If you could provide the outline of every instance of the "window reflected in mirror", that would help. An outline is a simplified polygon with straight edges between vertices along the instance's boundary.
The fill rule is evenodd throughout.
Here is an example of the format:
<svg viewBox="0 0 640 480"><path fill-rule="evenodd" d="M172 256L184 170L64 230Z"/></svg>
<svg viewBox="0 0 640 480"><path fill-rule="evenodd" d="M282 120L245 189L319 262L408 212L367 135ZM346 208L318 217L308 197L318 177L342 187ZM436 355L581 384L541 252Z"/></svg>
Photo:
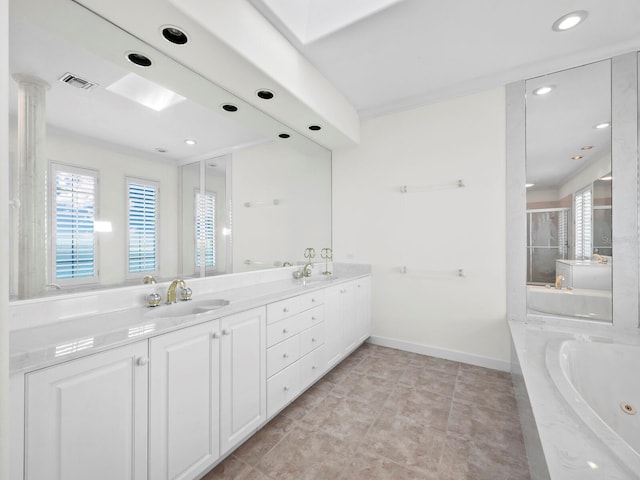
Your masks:
<svg viewBox="0 0 640 480"><path fill-rule="evenodd" d="M527 80L526 85L527 293L528 313L579 318L611 322L611 306L613 250L612 245L611 104L611 62L607 60Z"/></svg>

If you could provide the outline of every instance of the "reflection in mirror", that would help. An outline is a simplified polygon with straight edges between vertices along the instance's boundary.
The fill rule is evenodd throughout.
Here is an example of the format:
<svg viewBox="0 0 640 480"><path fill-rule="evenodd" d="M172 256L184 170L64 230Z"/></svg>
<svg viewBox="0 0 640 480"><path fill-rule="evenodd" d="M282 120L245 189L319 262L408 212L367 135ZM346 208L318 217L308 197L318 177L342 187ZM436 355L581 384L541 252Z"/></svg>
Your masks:
<svg viewBox="0 0 640 480"><path fill-rule="evenodd" d="M527 280L527 305L529 313L577 317L611 322L611 303L613 251L612 246L611 105L611 62L606 60L600 62L528 80L526 84Z"/></svg>
<svg viewBox="0 0 640 480"><path fill-rule="evenodd" d="M305 246L330 247L330 152L290 130L134 37L73 2L46 2L39 0L10 1L10 107L11 241L10 292L13 299L27 299L56 293L137 284L151 274L157 281L170 280L180 275L193 276L230 273L244 269L234 266L234 243L276 247L273 252L248 250L242 254L249 259L301 259ZM292 185L304 185L305 194L296 197L297 206L316 216L308 230L303 242L265 242L264 215L259 217L257 226L239 221L232 226L232 190L250 189L257 193L270 182L284 179ZM230 171L233 157L252 156L244 150L258 155L252 171L234 178ZM125 52L145 52L152 60L152 68L142 68L126 59ZM279 149L276 156L290 160L286 174L268 164L268 149ZM241 107L235 113L224 112L219 105L230 102ZM168 102L161 106L149 101L154 90ZM273 140L282 130L291 133L288 140ZM271 222L269 228L285 232L283 224ZM322 157L310 171L309 157ZM282 217L281 221L299 222L299 218ZM288 191L277 189L286 203ZM264 173L279 172L277 179ZM266 151L253 150L258 145Z"/></svg>

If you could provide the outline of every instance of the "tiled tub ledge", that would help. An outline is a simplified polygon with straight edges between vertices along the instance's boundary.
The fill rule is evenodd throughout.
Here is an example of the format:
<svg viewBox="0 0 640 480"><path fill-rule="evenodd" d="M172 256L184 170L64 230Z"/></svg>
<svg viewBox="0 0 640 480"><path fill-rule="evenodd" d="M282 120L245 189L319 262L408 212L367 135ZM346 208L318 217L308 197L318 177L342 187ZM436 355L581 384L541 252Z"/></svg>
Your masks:
<svg viewBox="0 0 640 480"><path fill-rule="evenodd" d="M290 297L311 292L353 280L371 273L369 265L335 264L333 276L323 277L317 265L313 276L305 284L292 278L291 273L299 267L187 280L187 284L193 291L193 303L214 299L228 299L230 304L208 312L180 317L167 317L148 315L174 307L163 304L155 309L146 308L146 295L157 290L164 298L169 283L129 287L15 302L10 303L11 330L10 335L10 369L12 374L29 371L63 362L218 318L245 311Z"/></svg>
<svg viewBox="0 0 640 480"><path fill-rule="evenodd" d="M512 374L529 462L532 480L640 480L640 472L634 468L634 462L640 461L626 443L613 432L598 426L588 414L585 421L578 414L586 405L578 393L568 384L564 386L559 379L563 369L555 359L562 353L558 347L565 341L615 344L640 346L640 333L636 330L631 331L614 328L608 325L598 325L575 321L542 321L538 320L525 322L510 320L509 324L512 338ZM605 409L619 409L620 399L613 399L605 404ZM601 391L607 387L603 385L593 385Z"/></svg>

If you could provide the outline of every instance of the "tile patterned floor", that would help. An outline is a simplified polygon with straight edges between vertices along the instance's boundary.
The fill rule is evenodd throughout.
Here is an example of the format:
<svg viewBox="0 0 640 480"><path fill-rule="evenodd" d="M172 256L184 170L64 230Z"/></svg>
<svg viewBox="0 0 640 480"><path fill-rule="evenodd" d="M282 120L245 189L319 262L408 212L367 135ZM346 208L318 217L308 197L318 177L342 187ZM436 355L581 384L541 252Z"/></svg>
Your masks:
<svg viewBox="0 0 640 480"><path fill-rule="evenodd" d="M372 345L364 344L208 474L203 480L412 480L530 480L510 374Z"/></svg>

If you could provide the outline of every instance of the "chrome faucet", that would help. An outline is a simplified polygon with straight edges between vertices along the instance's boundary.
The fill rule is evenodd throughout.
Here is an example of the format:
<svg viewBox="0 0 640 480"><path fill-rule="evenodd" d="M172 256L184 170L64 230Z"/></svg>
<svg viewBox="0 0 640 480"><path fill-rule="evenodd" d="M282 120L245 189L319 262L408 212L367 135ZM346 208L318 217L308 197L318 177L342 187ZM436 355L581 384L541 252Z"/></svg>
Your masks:
<svg viewBox="0 0 640 480"><path fill-rule="evenodd" d="M166 304L176 303L176 289L178 286L182 289L186 288L186 285L183 279L175 279L170 285L167 292L166 299Z"/></svg>

